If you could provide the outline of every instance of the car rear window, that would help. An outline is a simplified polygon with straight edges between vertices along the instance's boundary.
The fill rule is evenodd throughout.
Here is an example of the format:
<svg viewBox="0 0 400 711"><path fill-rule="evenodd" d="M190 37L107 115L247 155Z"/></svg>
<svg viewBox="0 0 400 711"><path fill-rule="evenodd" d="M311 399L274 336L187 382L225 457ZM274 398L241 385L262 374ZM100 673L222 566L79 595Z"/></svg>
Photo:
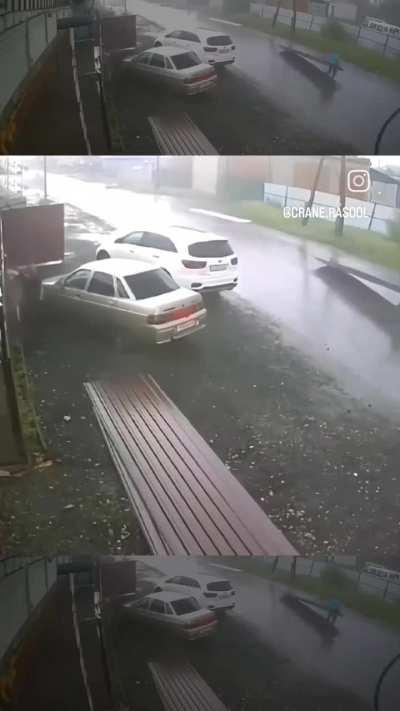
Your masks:
<svg viewBox="0 0 400 711"><path fill-rule="evenodd" d="M213 582L207 584L207 590L214 591L229 591L232 589L230 581L222 580L220 581Z"/></svg>
<svg viewBox="0 0 400 711"><path fill-rule="evenodd" d="M157 269L137 274L125 276L125 280L137 300L141 300L157 296L177 290L179 288L175 281L162 269Z"/></svg>
<svg viewBox="0 0 400 711"><path fill-rule="evenodd" d="M191 244L188 249L189 254L194 257L207 258L216 258L229 256L233 254L233 252L227 240L216 240L214 241L210 240L208 241L199 242Z"/></svg>
<svg viewBox="0 0 400 711"><path fill-rule="evenodd" d="M233 43L231 37L226 35L222 35L218 36L212 36L207 38L207 44L210 46L223 46L232 45Z"/></svg>
<svg viewBox="0 0 400 711"><path fill-rule="evenodd" d="M176 68L176 69L180 70L196 66L202 63L195 52L187 52L171 56L171 59Z"/></svg>
<svg viewBox="0 0 400 711"><path fill-rule="evenodd" d="M201 609L200 605L196 599L192 597L187 597L189 598L184 598L172 601L171 604L175 612L178 616L190 613Z"/></svg>

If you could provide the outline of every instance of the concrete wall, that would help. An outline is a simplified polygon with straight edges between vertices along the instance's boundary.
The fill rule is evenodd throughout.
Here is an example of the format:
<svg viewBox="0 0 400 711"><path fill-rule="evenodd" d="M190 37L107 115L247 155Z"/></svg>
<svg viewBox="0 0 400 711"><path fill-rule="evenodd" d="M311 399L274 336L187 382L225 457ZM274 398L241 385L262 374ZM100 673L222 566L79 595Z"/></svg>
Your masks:
<svg viewBox="0 0 400 711"><path fill-rule="evenodd" d="M54 41L57 33L57 18L67 16L70 12L70 8L58 8L57 10L33 14L24 17L23 21L8 29L0 35L0 116L12 98L18 91L22 81L26 78L49 45Z"/></svg>

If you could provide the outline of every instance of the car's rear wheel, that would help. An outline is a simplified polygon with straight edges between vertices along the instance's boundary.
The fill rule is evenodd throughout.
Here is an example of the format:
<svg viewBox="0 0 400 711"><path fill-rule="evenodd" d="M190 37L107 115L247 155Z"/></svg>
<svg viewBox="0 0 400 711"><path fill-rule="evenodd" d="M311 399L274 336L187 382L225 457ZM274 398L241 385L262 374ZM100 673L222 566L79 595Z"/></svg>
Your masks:
<svg viewBox="0 0 400 711"><path fill-rule="evenodd" d="M158 586L155 586L153 590L154 593L162 592L162 588Z"/></svg>
<svg viewBox="0 0 400 711"><path fill-rule="evenodd" d="M163 44L159 41L157 41L154 43L154 47L161 47L162 45Z"/></svg>
<svg viewBox="0 0 400 711"><path fill-rule="evenodd" d="M101 250L97 255L96 259L99 260L103 259L107 259L111 257L110 256L105 250Z"/></svg>

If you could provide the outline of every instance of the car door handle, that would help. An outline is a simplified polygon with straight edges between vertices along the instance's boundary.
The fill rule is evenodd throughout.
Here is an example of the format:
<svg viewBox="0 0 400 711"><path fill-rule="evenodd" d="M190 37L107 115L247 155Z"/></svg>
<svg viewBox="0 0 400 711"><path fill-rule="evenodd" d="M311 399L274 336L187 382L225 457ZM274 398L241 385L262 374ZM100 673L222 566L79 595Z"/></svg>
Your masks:
<svg viewBox="0 0 400 711"><path fill-rule="evenodd" d="M135 253L135 250L133 249L129 249L130 254L131 253Z"/></svg>
<svg viewBox="0 0 400 711"><path fill-rule="evenodd" d="M160 256L158 255L153 254L152 256L155 258L160 258Z"/></svg>

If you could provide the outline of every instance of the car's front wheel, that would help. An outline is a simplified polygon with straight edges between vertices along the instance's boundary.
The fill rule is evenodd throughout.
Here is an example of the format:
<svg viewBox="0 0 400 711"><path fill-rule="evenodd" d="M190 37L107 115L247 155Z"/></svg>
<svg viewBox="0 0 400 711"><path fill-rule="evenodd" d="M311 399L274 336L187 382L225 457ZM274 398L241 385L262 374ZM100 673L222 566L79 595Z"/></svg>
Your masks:
<svg viewBox="0 0 400 711"><path fill-rule="evenodd" d="M160 47L162 46L162 42L158 41L157 40L154 44L154 47Z"/></svg>
<svg viewBox="0 0 400 711"><path fill-rule="evenodd" d="M162 588L158 586L155 586L153 590L153 594L154 593L162 592Z"/></svg>
<svg viewBox="0 0 400 711"><path fill-rule="evenodd" d="M101 250L97 255L96 259L99 260L106 259L110 258L110 256L105 250Z"/></svg>

